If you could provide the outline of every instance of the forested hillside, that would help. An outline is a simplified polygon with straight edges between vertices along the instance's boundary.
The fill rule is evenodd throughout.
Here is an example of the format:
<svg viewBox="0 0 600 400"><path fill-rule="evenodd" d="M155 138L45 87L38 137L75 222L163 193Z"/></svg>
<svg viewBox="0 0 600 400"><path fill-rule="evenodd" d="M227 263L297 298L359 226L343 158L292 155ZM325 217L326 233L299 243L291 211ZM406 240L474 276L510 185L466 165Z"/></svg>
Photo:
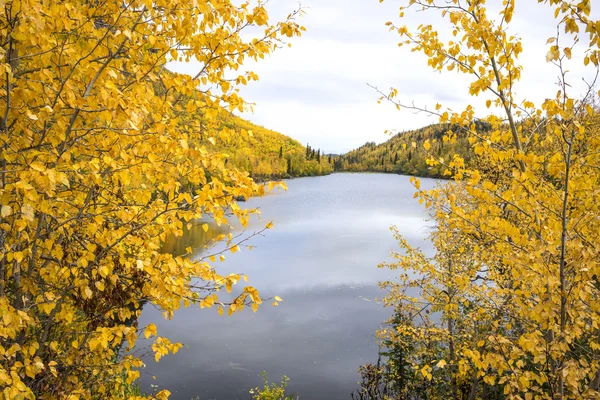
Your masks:
<svg viewBox="0 0 600 400"><path fill-rule="evenodd" d="M457 154L462 156L467 163L471 159L472 154L465 130L456 125L444 124L434 124L429 126L415 130L401 132L395 135L385 142L377 145L373 142L368 142L362 146L343 155L335 161L335 169L339 171L348 171L359 172L363 171L384 172L390 172L402 174L429 177L443 177L446 169L444 165ZM443 136L449 131L456 137L455 141L444 141ZM433 157L438 161L443 160L441 164L429 165L426 160ZM486 124L476 123L478 131L486 130ZM429 150L424 146L427 141L430 146Z"/></svg>
<svg viewBox="0 0 600 400"><path fill-rule="evenodd" d="M332 160L320 156L290 137L254 124L223 110L218 118L221 123L221 134L213 140L205 137L204 144L211 150L220 151L225 154L227 162L231 162L233 166L242 170L248 171L253 178L278 178L319 175L331 173L333 169Z"/></svg>
<svg viewBox="0 0 600 400"><path fill-rule="evenodd" d="M231 113L233 110L244 111L245 103L241 102L238 97L233 97L227 105L221 105L202 99L202 93L196 90L179 100L179 128L190 132L188 140L190 147L202 148L209 153L219 155L225 166L249 173L250 177L260 180L329 174L333 171L333 159L321 159L321 155L288 136L255 124ZM168 70L162 70L163 75L177 79L177 75ZM160 93L164 93L166 89L160 83L154 88ZM255 74L250 76L249 80L254 79Z"/></svg>

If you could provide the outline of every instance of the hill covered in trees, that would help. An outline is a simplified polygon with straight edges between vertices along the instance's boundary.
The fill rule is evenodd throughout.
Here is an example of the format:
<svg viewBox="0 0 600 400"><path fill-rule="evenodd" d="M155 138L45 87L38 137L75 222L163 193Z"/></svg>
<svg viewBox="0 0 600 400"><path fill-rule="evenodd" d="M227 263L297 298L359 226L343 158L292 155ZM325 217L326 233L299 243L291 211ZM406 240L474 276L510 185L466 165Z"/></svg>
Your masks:
<svg viewBox="0 0 600 400"><path fill-rule="evenodd" d="M333 161L331 157L321 159L322 151L313 149L283 134L253 123L232 113L236 110L242 113L248 105L236 95L229 99L227 104L218 104L203 97L203 93L197 89L182 96L175 105L178 129L186 132L188 145L211 154L219 155L224 167L237 169L248 173L250 177L259 181L304 176L324 175L333 172ZM161 72L164 76L175 79L184 79L179 75L164 68ZM156 83L154 89L158 93L164 95L167 90L162 83ZM254 79L254 74L248 80Z"/></svg>
<svg viewBox="0 0 600 400"><path fill-rule="evenodd" d="M251 177L258 179L281 178L330 174L333 170L333 160L326 157L321 157L321 152L304 146L298 141L280 133L252 123L221 108L218 112L217 122L219 134L211 136L207 135L201 135L199 144L211 152L218 152L222 153L226 163L230 163L234 167L249 173ZM202 122L202 117L195 116L195 121L201 130L206 128Z"/></svg>
<svg viewBox="0 0 600 400"><path fill-rule="evenodd" d="M228 135L228 139L217 143L216 147L227 154L229 160L235 167L249 172L253 178L279 178L303 176L310 176L328 174L334 170L332 160L322 157L320 151L306 147L296 140L282 134L255 124L229 113L223 113L222 118L224 130L233 130L234 134Z"/></svg>
<svg viewBox="0 0 600 400"><path fill-rule="evenodd" d="M385 142L380 144L373 142L368 142L362 146L339 157L335 161L335 171L363 172L367 171L376 172L385 172L428 177L443 177L446 168L443 164L452 159L455 154L462 156L467 163L472 157L472 151L465 130L460 126L448 124L434 124L422 128L398 133ZM430 165L426 160L433 157L438 160L443 160L442 164ZM450 133L457 140L449 141L443 139L446 133ZM476 123L478 130L486 130L486 124Z"/></svg>

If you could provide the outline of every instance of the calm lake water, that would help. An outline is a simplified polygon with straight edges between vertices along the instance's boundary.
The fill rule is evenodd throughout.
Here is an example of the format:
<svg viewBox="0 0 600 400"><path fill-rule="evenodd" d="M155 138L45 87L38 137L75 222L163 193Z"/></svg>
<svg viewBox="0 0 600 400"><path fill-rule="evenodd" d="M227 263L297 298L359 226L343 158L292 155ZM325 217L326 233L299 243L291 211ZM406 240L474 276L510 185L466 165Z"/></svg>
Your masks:
<svg viewBox="0 0 600 400"><path fill-rule="evenodd" d="M265 302L255 314L249 309L230 317L217 315L216 309L202 310L197 307L179 310L171 321L167 321L151 306L145 307L139 326L155 321L160 335L185 345L176 355L169 355L156 364L152 358L145 359L147 366L142 372L142 391L151 392L151 385L170 390L172 399L250 399L249 389L262 384L261 371L266 371L270 381L278 381L284 373L290 378L288 392L299 394L301 399L350 399L350 393L358 387L358 367L363 363L376 361L378 348L375 332L392 311L372 300L386 294L376 286L378 281L394 278L392 272L377 268L377 264L390 259L389 252L397 247L388 227L395 223L412 244L431 252L430 245L424 240L429 226L424 209L413 196L415 190L406 176L379 174L343 174L320 177L301 178L287 181L289 190L244 203L248 208L261 208L261 220L253 219L246 233L258 230L271 220L276 225L263 236L250 240L255 249L227 255L226 262L217 264L220 272L248 273L250 284L257 288L263 297L278 295L284 299L277 308ZM202 243L215 232L204 233L198 226L186 237L167 243L174 253L190 245L202 252ZM434 180L422 179L422 187L433 187Z"/></svg>

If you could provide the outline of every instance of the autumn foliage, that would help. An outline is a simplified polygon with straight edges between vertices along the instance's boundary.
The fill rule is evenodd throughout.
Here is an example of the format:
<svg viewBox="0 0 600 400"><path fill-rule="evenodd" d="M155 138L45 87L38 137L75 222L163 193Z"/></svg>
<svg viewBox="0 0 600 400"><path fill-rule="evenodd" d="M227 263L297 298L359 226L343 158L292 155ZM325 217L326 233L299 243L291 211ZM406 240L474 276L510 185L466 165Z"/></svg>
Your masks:
<svg viewBox="0 0 600 400"><path fill-rule="evenodd" d="M517 98L514 88L522 73L517 59L524 50L519 38L511 34L510 26L516 1L505 0L499 14L488 12L485 1L410 1L400 14L416 9L438 14L450 24L448 35L436 31L433 25L421 25L414 31L391 23L387 24L401 36L401 43L425 54L433 70L454 70L471 75L470 94L488 96L489 116L480 118L492 129L478 130L476 110L470 105L461 113L438 107L431 113L439 116L440 122L461 125L473 149L474 159L468 166L459 155L450 160L438 159L429 142L422 144L430 165L446 164L453 172L454 181L433 190L422 190L416 178L417 198L428 207L437 226L430 236L437 251L431 258L412 246L395 231L401 247L394 262L384 266L400 271L400 280L381 284L390 291L385 303L396 308L396 316L379 334L390 349L398 351L411 368L398 369L395 379L405 382L397 391L397 398L478 399L587 399L600 398L600 274L599 251L600 118L592 80L583 96L571 90L567 65L582 61L592 76L599 70L600 21L590 20L591 1L539 1L539 7L552 7L558 28L556 37L549 38L546 61L555 65L560 87L548 89L550 97L540 104ZM396 89L383 96L403 108ZM578 42L588 43L577 58L573 56ZM453 142L452 132L443 139Z"/></svg>
<svg viewBox="0 0 600 400"><path fill-rule="evenodd" d="M251 212L241 208L233 199L262 193L265 189L226 161L227 156L206 148L202 141L219 141L227 137L218 118L223 108L241 110L246 107L235 86L257 79L254 73L237 71L244 60L264 58L287 38L299 35L302 29L294 20L296 12L280 23L271 23L261 2L199 1L86 1L10 0L3 2L0 12L0 199L1 205L0 248L0 398L122 398L137 376L141 361L130 353L139 335L156 336L156 326L138 327L135 321L143 302L151 302L169 316L181 306L193 303L231 313L250 303L255 307L262 302L256 290L248 286L224 302L218 296L218 289L230 291L243 275L217 275L209 259L193 260L160 252L161 241L169 235L178 235L189 220L210 216L218 224L226 224L229 217L246 222ZM201 66L194 76L171 73L166 68L167 61L196 59ZM157 337L152 347L156 359L181 347L165 338ZM220 237L231 251L239 250L231 236ZM168 397L167 390L156 397Z"/></svg>

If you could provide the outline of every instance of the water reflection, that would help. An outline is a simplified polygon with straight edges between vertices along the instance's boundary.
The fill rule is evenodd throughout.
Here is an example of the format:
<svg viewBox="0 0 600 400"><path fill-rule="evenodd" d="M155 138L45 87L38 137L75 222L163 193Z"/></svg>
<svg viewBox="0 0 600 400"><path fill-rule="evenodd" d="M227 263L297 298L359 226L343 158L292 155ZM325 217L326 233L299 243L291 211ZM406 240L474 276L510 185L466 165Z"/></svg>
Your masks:
<svg viewBox="0 0 600 400"><path fill-rule="evenodd" d="M429 245L423 241L427 226L422 209L413 198L414 190L405 176L375 174L336 174L325 177L296 179L288 182L289 192L248 201L248 207L261 207L262 220L253 219L247 232L259 229L272 219L276 226L263 237L251 239L255 249L228 256L225 262L216 266L222 272L245 272L250 278L250 284L258 288L262 296L280 295L284 300L279 307L262 306L256 314L248 310L231 317L221 317L215 312L194 308L179 310L172 321L164 321L158 312L151 307L145 308L140 323L157 322L160 334L187 345L176 355L164 358L157 364L149 358L142 379L143 390L149 390L150 383L169 389L174 399L249 399L248 389L261 384L260 371L265 370L273 381L285 374L291 378L289 389L307 399L349 399L358 382L357 367L378 357L374 332L391 312L370 299L384 295L376 282L394 277L390 271L378 269L375 265L389 259L389 251L396 247L388 227L396 223L409 241L430 251ZM174 252L203 243L203 230L199 227L170 247ZM433 181L423 180L422 186L433 186ZM214 237L219 233L208 230Z"/></svg>
<svg viewBox="0 0 600 400"><path fill-rule="evenodd" d="M213 221L190 221L190 226L184 225L183 236L169 236L165 241L161 249L162 253L170 253L176 256L179 256L187 253L186 248L191 247L193 250L191 257L199 256L206 248L210 246L214 239L221 234L226 233L229 228L225 225L217 226ZM206 231L202 228L203 224L207 224L208 228Z"/></svg>

